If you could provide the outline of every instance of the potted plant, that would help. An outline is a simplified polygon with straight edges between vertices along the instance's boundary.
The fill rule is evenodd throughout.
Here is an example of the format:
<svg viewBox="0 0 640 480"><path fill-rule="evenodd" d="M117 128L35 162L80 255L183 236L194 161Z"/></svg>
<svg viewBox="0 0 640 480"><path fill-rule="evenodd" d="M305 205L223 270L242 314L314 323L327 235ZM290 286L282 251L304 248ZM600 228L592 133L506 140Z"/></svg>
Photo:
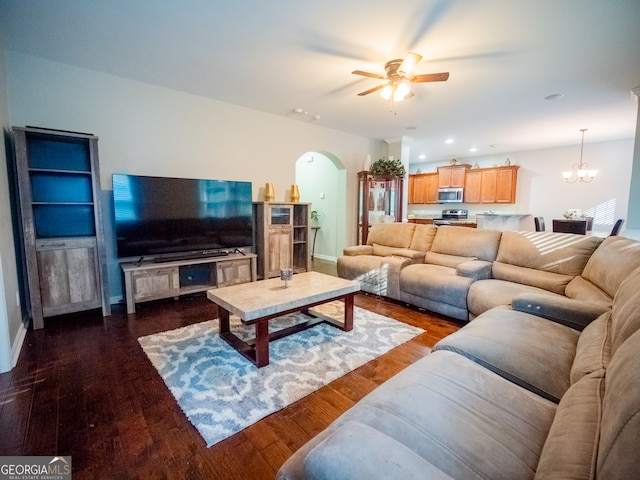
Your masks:
<svg viewBox="0 0 640 480"><path fill-rule="evenodd" d="M389 160L385 157L383 157L371 165L370 171L373 176L389 176L404 177L406 173L404 165L398 160Z"/></svg>
<svg viewBox="0 0 640 480"><path fill-rule="evenodd" d="M311 221L310 226L313 228L319 228L320 226L320 221L322 216L322 212L318 210L312 210L310 213L310 217Z"/></svg>

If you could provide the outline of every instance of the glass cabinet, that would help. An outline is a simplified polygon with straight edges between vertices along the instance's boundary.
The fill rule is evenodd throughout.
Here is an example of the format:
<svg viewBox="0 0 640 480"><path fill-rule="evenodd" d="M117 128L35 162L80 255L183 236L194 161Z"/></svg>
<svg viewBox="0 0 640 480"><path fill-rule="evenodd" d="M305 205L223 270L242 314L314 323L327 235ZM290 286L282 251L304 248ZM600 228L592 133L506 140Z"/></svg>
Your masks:
<svg viewBox="0 0 640 480"><path fill-rule="evenodd" d="M362 171L358 173L357 242L362 245L367 244L368 233L372 224L397 222L402 221L403 189L403 178L395 176L373 176L369 171Z"/></svg>

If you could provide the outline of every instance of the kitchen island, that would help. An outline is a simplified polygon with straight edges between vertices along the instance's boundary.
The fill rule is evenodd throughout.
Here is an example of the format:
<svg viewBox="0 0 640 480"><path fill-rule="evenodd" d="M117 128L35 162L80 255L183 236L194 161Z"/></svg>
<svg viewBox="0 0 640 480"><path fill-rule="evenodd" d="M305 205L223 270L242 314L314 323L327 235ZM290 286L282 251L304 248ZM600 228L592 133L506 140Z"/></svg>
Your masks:
<svg viewBox="0 0 640 480"><path fill-rule="evenodd" d="M484 213L476 213L477 228L502 231L515 231L532 230L533 220L533 216L529 213L518 213L496 212L486 212Z"/></svg>

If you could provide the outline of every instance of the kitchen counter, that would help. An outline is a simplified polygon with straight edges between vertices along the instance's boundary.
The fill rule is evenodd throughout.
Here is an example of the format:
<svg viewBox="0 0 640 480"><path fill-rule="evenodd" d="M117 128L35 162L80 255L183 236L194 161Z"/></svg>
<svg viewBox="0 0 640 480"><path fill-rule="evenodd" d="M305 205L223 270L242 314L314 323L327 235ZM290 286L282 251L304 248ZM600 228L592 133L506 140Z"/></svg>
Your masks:
<svg viewBox="0 0 640 480"><path fill-rule="evenodd" d="M436 217L432 218L412 218L408 219L408 223L427 224L434 224L434 218L437 218L439 224L444 225L447 221L446 225L461 226L475 228L477 227L477 223L473 219L457 220L441 220L440 217Z"/></svg>
<svg viewBox="0 0 640 480"><path fill-rule="evenodd" d="M490 212L476 213L478 228L503 231L514 231L531 230L530 225L533 222L531 213L518 213L494 212L488 211Z"/></svg>

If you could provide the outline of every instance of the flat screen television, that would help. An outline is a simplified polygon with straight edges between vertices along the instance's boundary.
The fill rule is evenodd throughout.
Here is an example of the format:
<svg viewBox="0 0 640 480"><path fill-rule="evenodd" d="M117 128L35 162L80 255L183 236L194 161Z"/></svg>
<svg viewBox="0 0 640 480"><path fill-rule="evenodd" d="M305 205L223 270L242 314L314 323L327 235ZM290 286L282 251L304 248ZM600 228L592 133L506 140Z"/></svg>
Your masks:
<svg viewBox="0 0 640 480"><path fill-rule="evenodd" d="M253 246L252 207L252 182L178 178L113 174L113 192L118 258L151 256L159 258L180 254L195 256Z"/></svg>

